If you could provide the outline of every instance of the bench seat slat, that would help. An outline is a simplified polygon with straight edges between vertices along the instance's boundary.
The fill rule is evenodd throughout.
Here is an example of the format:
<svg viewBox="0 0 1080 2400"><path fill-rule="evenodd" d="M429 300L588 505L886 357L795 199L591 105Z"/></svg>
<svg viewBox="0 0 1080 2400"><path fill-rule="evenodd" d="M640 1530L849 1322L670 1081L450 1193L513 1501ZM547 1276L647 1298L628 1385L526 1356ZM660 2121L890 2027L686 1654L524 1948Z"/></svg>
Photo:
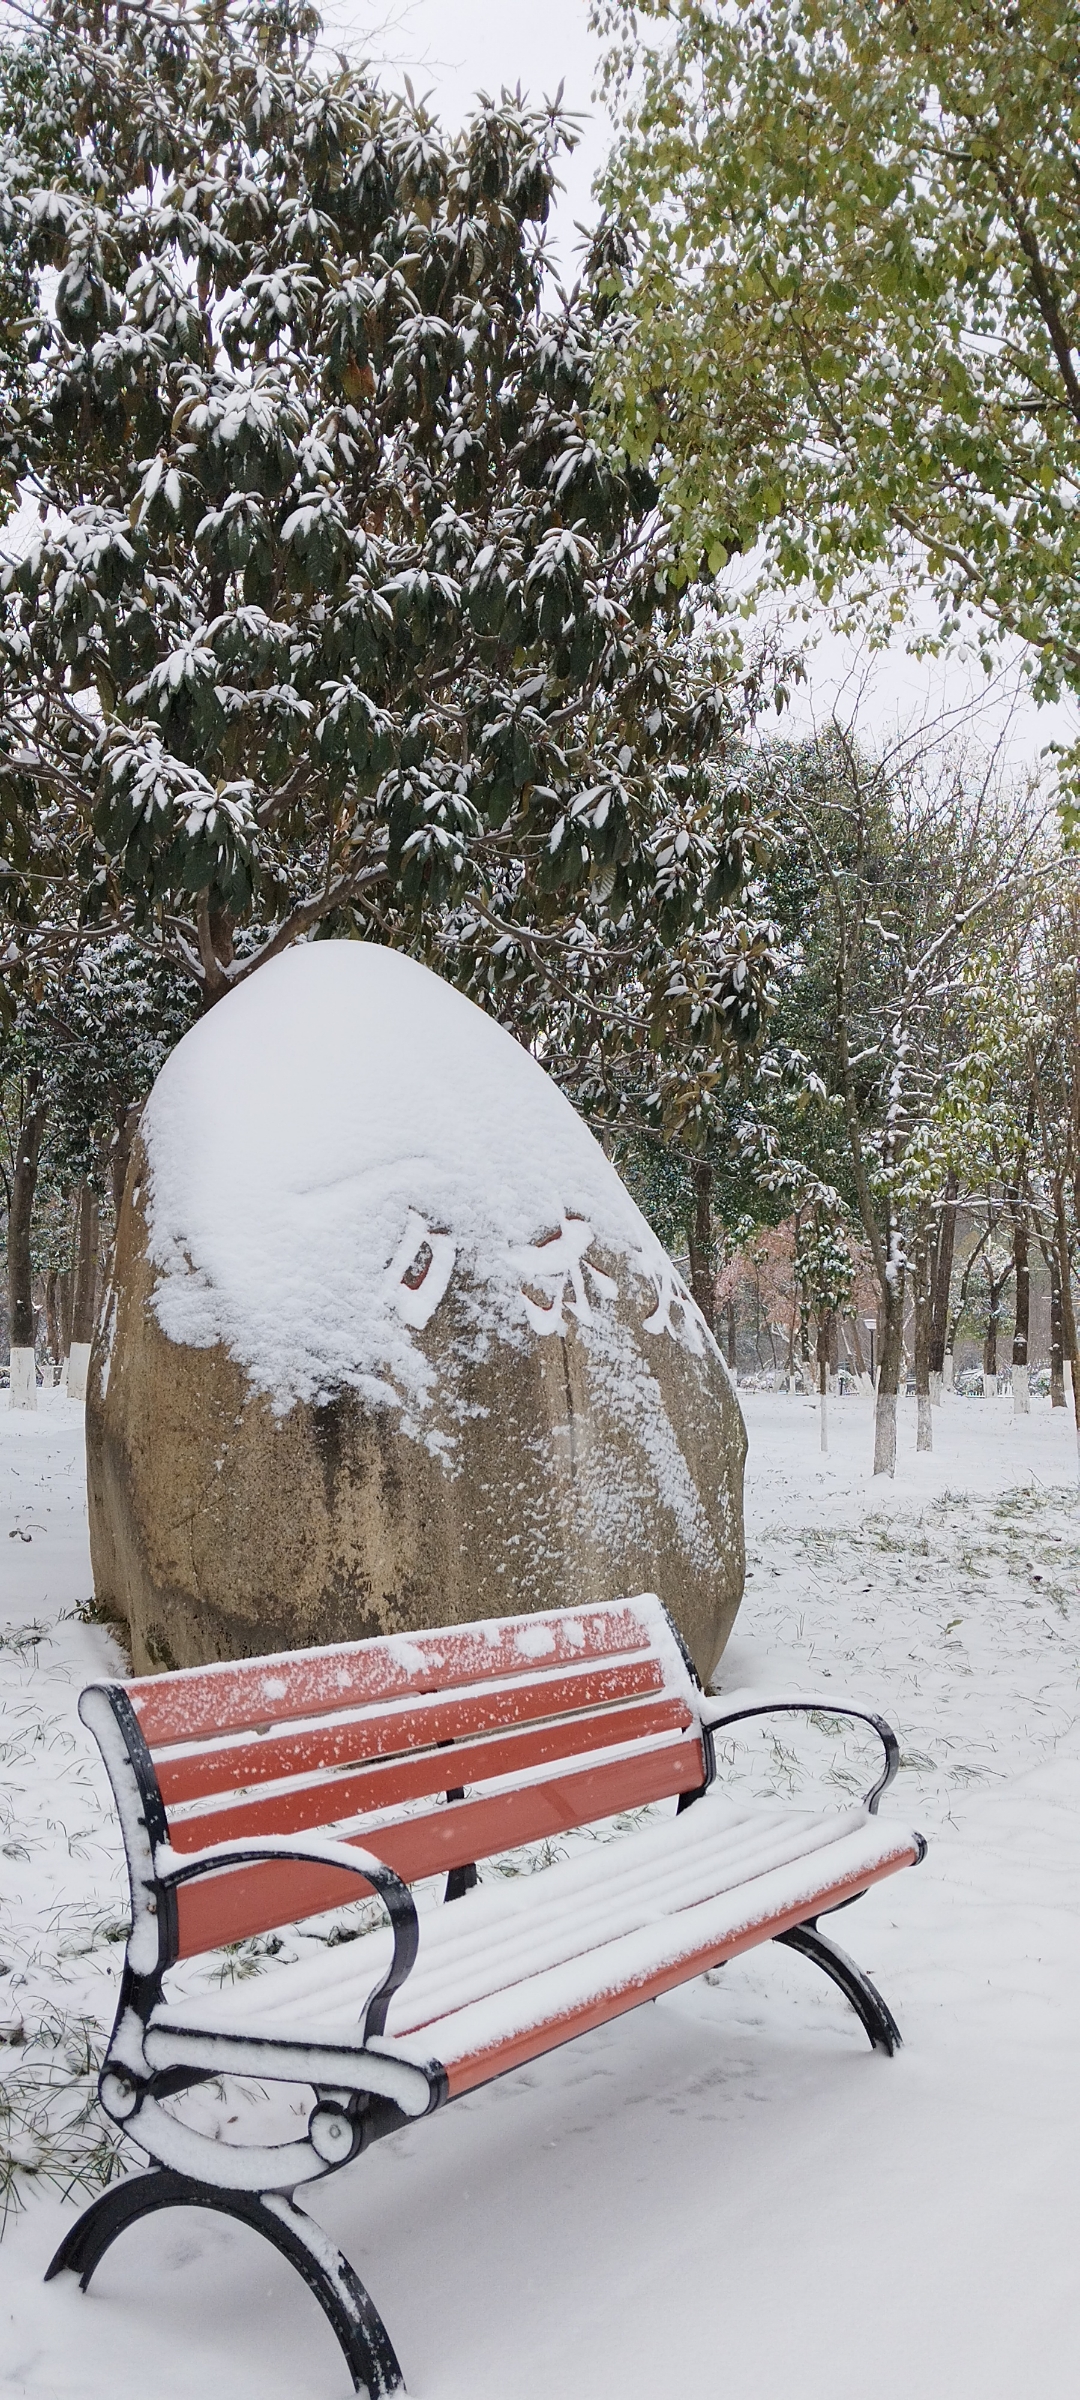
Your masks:
<svg viewBox="0 0 1080 2400"><path fill-rule="evenodd" d="M236 1798L170 1820L173 1847L179 1852L260 1836L306 1830L445 1793L449 1782L468 1787L587 1754L592 1749L648 1740L688 1729L689 1713L679 1701L655 1701L563 1723L546 1723L486 1741L456 1744L449 1758L444 1751L427 1751L373 1765L356 1774L338 1774L292 1785L274 1794L248 1799Z"/></svg>
<svg viewBox="0 0 1080 2400"><path fill-rule="evenodd" d="M249 1661L178 1670L166 1676L131 1681L125 1687L151 1750L281 1721L414 1694L432 1693L560 1664L583 1665L619 1654L648 1651L656 1645L658 1602L646 1595L643 1603L628 1602L444 1629L436 1633L389 1637Z"/></svg>
<svg viewBox="0 0 1080 2400"><path fill-rule="evenodd" d="M451 1694L443 1699L335 1718L297 1732L235 1737L183 1751L167 1747L154 1755L160 1791L167 1807L319 1769L332 1770L580 1712L598 1711L664 1691L665 1681L660 1662L651 1657L623 1660L617 1664L534 1679L527 1685L505 1682L490 1689ZM594 1737L583 1733L582 1746Z"/></svg>
<svg viewBox="0 0 1080 2400"><path fill-rule="evenodd" d="M421 1914L419 1954L408 1979L391 2001L388 2031L403 2035L537 1973L695 1904L832 1850L852 1828L852 1817L775 1804L731 1803L714 1788L688 1814L656 1816L537 1870L488 1875L459 1905L427 1907ZM359 1992L382 1975L392 1956L389 1928L381 1925L351 1942L247 1982L226 1986L209 2002L215 2021L308 2024L324 2035L341 2036L356 2019Z"/></svg>
<svg viewBox="0 0 1080 2400"><path fill-rule="evenodd" d="M700 1736L636 1754L485 1799L465 1800L385 1828L367 1829L355 1838L409 1883L541 1839L556 1837L579 1826L695 1788L703 1780ZM357 1879L333 1868L283 1861L209 1874L177 1890L178 1956L182 1958L348 1904L357 1898Z"/></svg>
<svg viewBox="0 0 1080 2400"><path fill-rule="evenodd" d="M690 1979L807 1919L808 1907L823 1912L861 1894L888 1875L917 1862L919 1853L912 1842L903 1851L868 1871L860 1871L765 1913L732 1932L717 1928L650 1971L627 1972L624 1980L612 1982L613 1962L605 1962L602 1989L536 2019L516 2033L477 2044L456 2057L442 2058L442 2048L450 2049L447 2025L439 2026L440 2062L446 2068L448 2097L455 2098L509 2071L649 2000L656 1999ZM394 2046L403 2058L409 2057L405 2043ZM533 1995L532 2005L539 2005L539 1995Z"/></svg>
<svg viewBox="0 0 1080 2400"><path fill-rule="evenodd" d="M424 1914L417 1968L393 2000L383 2050L419 2064L437 2057L447 2069L452 2095L520 2063L806 1917L808 1911L832 1906L915 1860L916 1839L857 1810L832 1818L801 1811L737 1811L705 1800L688 1819L657 1821L608 1845L611 1873L597 1885L595 1859L578 1855L535 1876L487 1883L452 1910ZM316 1962L307 1960L219 1994L203 1995L155 2009L148 2048L159 2064L181 2063L216 2037L303 2043L347 2040L368 1991L387 1965L388 1941L378 1932Z"/></svg>

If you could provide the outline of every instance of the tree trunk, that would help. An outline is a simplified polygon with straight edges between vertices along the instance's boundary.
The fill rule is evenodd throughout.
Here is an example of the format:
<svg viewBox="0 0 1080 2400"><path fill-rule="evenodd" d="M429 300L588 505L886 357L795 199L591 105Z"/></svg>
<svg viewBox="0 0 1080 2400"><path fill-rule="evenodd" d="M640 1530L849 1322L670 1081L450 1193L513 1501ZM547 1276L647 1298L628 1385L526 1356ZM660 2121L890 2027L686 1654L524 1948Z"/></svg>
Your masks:
<svg viewBox="0 0 1080 2400"><path fill-rule="evenodd" d="M996 1395L997 1365L998 1297L996 1288L991 1281L987 1323L983 1346L983 1374L984 1396L992 1397Z"/></svg>
<svg viewBox="0 0 1080 2400"><path fill-rule="evenodd" d="M1015 1280L1015 1314L1012 1353L1012 1376L1014 1417L1030 1413L1029 1376L1030 1289L1029 1232L1027 1210L1017 1191L1012 1203L1013 1253Z"/></svg>
<svg viewBox="0 0 1080 2400"><path fill-rule="evenodd" d="M860 1388L867 1386L873 1389L866 1363L857 1316L853 1314L849 1320L852 1336L852 1349L856 1375Z"/></svg>
<svg viewBox="0 0 1080 2400"><path fill-rule="evenodd" d="M1063 1188L1060 1182L1054 1184L1054 1197L1061 1296L1061 1322L1063 1351L1070 1361L1074 1416L1077 1443L1078 1475L1080 1479L1080 1376L1077 1371L1077 1336L1072 1294L1068 1231Z"/></svg>
<svg viewBox="0 0 1080 2400"><path fill-rule="evenodd" d="M731 1294L728 1298L726 1312L726 1351L728 1368L734 1379L737 1369L737 1328L735 1295Z"/></svg>
<svg viewBox="0 0 1080 2400"><path fill-rule="evenodd" d="M70 1350L72 1302L72 1275L70 1269L64 1269L58 1276L59 1324L62 1358L66 1359Z"/></svg>
<svg viewBox="0 0 1080 2400"><path fill-rule="evenodd" d="M711 1204L713 1175L712 1165L706 1160L698 1159L693 1166L694 1211L688 1227L688 1240L691 1290L710 1332L715 1334L715 1271Z"/></svg>
<svg viewBox="0 0 1080 2400"><path fill-rule="evenodd" d="M947 1175L944 1198L940 1206L931 1263L932 1281L928 1360L929 1390L932 1403L939 1402L944 1374L949 1325L949 1310L955 1241L957 1205L957 1179L951 1168Z"/></svg>
<svg viewBox="0 0 1080 2400"><path fill-rule="evenodd" d="M129 1107L117 1121L109 1153L109 1163L115 1219L118 1223L124 1193L127 1171L134 1139L142 1115L142 1104Z"/></svg>
<svg viewBox="0 0 1080 2400"><path fill-rule="evenodd" d="M936 1293L932 1288L932 1260L928 1229L920 1224L913 1263L914 1297L914 1364L917 1407L917 1451L933 1451L933 1436L930 1385L930 1360L933 1311Z"/></svg>
<svg viewBox="0 0 1080 2400"><path fill-rule="evenodd" d="M19 1132L8 1219L8 1284L10 1331L10 1405L36 1409L36 1374L34 1364L35 1316L32 1291L31 1233L34 1195L47 1111L43 1104L32 1108L24 1115Z"/></svg>
<svg viewBox="0 0 1080 2400"><path fill-rule="evenodd" d="M80 1186L77 1220L76 1255L71 1339L73 1343L87 1344L92 1341L96 1312L99 1232L99 1206L97 1196L87 1184Z"/></svg>
<svg viewBox="0 0 1080 2400"><path fill-rule="evenodd" d="M800 1319L799 1338L799 1346L800 1352L797 1379L797 1388L804 1392L811 1390L809 1330L807 1321L804 1314Z"/></svg>
<svg viewBox="0 0 1080 2400"><path fill-rule="evenodd" d="M1049 1257L1050 1296L1051 1404L1053 1408L1063 1408L1065 1404L1063 1364L1063 1340L1060 1271L1055 1247Z"/></svg>
<svg viewBox="0 0 1080 2400"><path fill-rule="evenodd" d="M901 1253L896 1227L891 1227L889 1239L888 1271L879 1320L880 1328L880 1360L875 1417L874 1474L895 1475L897 1401L903 1352L905 1262Z"/></svg>
<svg viewBox="0 0 1080 2400"><path fill-rule="evenodd" d="M59 1381L63 1355L63 1338L61 1316L60 1276L58 1270L51 1268L45 1277L45 1309L48 1340L54 1368L54 1383Z"/></svg>
<svg viewBox="0 0 1080 2400"><path fill-rule="evenodd" d="M97 1196L86 1183L79 1187L76 1216L75 1266L68 1381L68 1396L75 1400L85 1400L87 1375L96 1314L99 1236L99 1206Z"/></svg>
<svg viewBox="0 0 1080 2400"><path fill-rule="evenodd" d="M828 1391L830 1339L832 1319L830 1311L819 1318L816 1349L817 1353L820 1418L820 1446L823 1453L828 1453Z"/></svg>
<svg viewBox="0 0 1080 2400"><path fill-rule="evenodd" d="M953 1364L955 1340L966 1305L969 1285L974 1268L989 1240L991 1228L989 1222L969 1254L963 1271L956 1308L950 1311L946 1334L946 1345L943 1380L946 1388L951 1389L953 1382Z"/></svg>
<svg viewBox="0 0 1080 2400"><path fill-rule="evenodd" d="M988 1311L983 1353L984 1394L989 1397L996 1396L998 1373L998 1338L1001 1326L1005 1290L1012 1273L1011 1261L1003 1276L995 1280L991 1266L988 1261Z"/></svg>

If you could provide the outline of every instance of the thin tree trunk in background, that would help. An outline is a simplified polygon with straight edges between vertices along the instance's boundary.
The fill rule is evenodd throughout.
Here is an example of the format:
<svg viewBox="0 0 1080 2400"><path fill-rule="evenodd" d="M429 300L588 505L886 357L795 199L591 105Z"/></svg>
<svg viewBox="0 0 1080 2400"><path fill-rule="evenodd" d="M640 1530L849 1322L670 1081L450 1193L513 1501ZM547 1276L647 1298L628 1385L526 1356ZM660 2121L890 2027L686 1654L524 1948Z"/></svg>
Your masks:
<svg viewBox="0 0 1080 2400"><path fill-rule="evenodd" d="M805 1316L800 1318L799 1339L800 1358L799 1363L799 1386L804 1391L811 1390L809 1329Z"/></svg>
<svg viewBox="0 0 1080 2400"><path fill-rule="evenodd" d="M954 1351L957 1332L966 1307L968 1290L973 1270L990 1237L990 1228L988 1224L970 1252L963 1271L956 1307L950 1313L946 1338L946 1359L951 1361Z"/></svg>
<svg viewBox="0 0 1080 2400"><path fill-rule="evenodd" d="M1013 1233L1013 1255L1015 1278L1015 1313L1012 1352L1012 1376L1014 1416L1030 1414L1029 1370L1030 1296L1029 1229L1027 1209L1018 1189L1011 1198Z"/></svg>
<svg viewBox="0 0 1080 2400"><path fill-rule="evenodd" d="M1056 1249L1049 1254L1050 1294L1051 1403L1053 1408L1065 1408L1063 1366L1063 1340L1060 1275Z"/></svg>
<svg viewBox="0 0 1080 2400"><path fill-rule="evenodd" d="M928 1362L930 1400L935 1404L940 1401L949 1326L949 1311L955 1242L957 1203L957 1179L951 1168L947 1175L944 1198L940 1208L932 1258L933 1285L930 1318Z"/></svg>
<svg viewBox="0 0 1080 2400"><path fill-rule="evenodd" d="M64 1269L58 1275L59 1326L62 1360L67 1357L70 1350L72 1299L72 1275L70 1269Z"/></svg>
<svg viewBox="0 0 1080 2400"><path fill-rule="evenodd" d="M693 1168L694 1210L688 1229L688 1241L691 1289L695 1300L711 1333L715 1334L715 1273L711 1201L713 1178L712 1165L706 1160L696 1160Z"/></svg>
<svg viewBox="0 0 1080 2400"><path fill-rule="evenodd" d="M986 1335L984 1346L984 1388L988 1396L995 1396L997 1389L999 1368L998 1363L998 1343L1003 1321L1005 1296L1008 1284L1013 1274L1013 1262L1011 1258L1002 1274L995 1279L991 1257L988 1261L988 1311Z"/></svg>
<svg viewBox="0 0 1080 2400"><path fill-rule="evenodd" d="M1080 1376L1077 1372L1077 1333L1072 1294L1069 1244L1063 1184L1057 1179L1053 1187L1061 1300L1062 1353L1070 1359L1074 1418L1077 1442L1078 1474L1080 1479Z"/></svg>
<svg viewBox="0 0 1080 2400"><path fill-rule="evenodd" d="M112 1236L104 1266L104 1282L110 1282L113 1274L116 1242L133 1146L142 1116L144 1102L130 1106L116 1117L108 1157L108 1161L113 1207Z"/></svg>
<svg viewBox="0 0 1080 2400"><path fill-rule="evenodd" d="M99 1206L97 1196L87 1184L80 1186L77 1220L76 1254L71 1336L72 1345L92 1342L96 1314L99 1230Z"/></svg>
<svg viewBox="0 0 1080 2400"><path fill-rule="evenodd" d="M34 1195L47 1112L43 1105L30 1108L21 1122L11 1191L7 1236L10 1339L10 1406L36 1409L36 1375L34 1361L35 1316L32 1292L31 1234Z"/></svg>
<svg viewBox="0 0 1080 2400"><path fill-rule="evenodd" d="M765 1367L761 1344L762 1321L763 1317L761 1291L760 1265L755 1261L754 1268L754 1348L759 1372L764 1373Z"/></svg>
<svg viewBox="0 0 1080 2400"><path fill-rule="evenodd" d="M930 1357L932 1318L936 1293L932 1288L932 1257L928 1226L920 1222L913 1259L914 1307L914 1366L917 1407L917 1451L933 1450L933 1435L930 1384Z"/></svg>
<svg viewBox="0 0 1080 2400"><path fill-rule="evenodd" d="M67 1399L86 1399L86 1383L98 1303L98 1197L87 1183L79 1183L79 1196L74 1216L74 1286L72 1290L72 1340L67 1356Z"/></svg>
<svg viewBox="0 0 1080 2400"><path fill-rule="evenodd" d="M983 1380L984 1396L995 1396L997 1381L997 1336L1000 1308L999 1288L991 1276L989 1286L988 1313L983 1345Z"/></svg>
<svg viewBox="0 0 1080 2400"><path fill-rule="evenodd" d="M8 1272L11 1346L32 1349L34 1341L34 1312L32 1294L31 1233L33 1204L41 1146L46 1118L45 1107L34 1108L26 1117L20 1129L15 1170L12 1182L8 1230Z"/></svg>
<svg viewBox="0 0 1080 2400"><path fill-rule="evenodd" d="M852 1349L856 1373L860 1386L870 1382L860 1335L858 1317L853 1313L849 1319L852 1335Z"/></svg>
<svg viewBox="0 0 1080 2400"><path fill-rule="evenodd" d="M68 1395L72 1400L84 1400L96 1312L99 1238L99 1206L97 1196L85 1182L79 1189L76 1219L76 1247L69 1358Z"/></svg>
<svg viewBox="0 0 1080 2400"><path fill-rule="evenodd" d="M142 1105L138 1104L126 1110L116 1125L109 1155L109 1164L115 1220L119 1218L134 1139L141 1119Z"/></svg>
<svg viewBox="0 0 1080 2400"><path fill-rule="evenodd" d="M728 1298L726 1312L726 1352L728 1369L734 1379L737 1368L737 1328L735 1295L731 1294Z"/></svg>
<svg viewBox="0 0 1080 2400"><path fill-rule="evenodd" d="M823 1453L828 1453L828 1388L830 1341L832 1317L831 1311L819 1318L816 1349L817 1353L820 1418L820 1446Z"/></svg>
<svg viewBox="0 0 1080 2400"><path fill-rule="evenodd" d="M48 1340L54 1368L54 1383L59 1380L63 1355L63 1338L61 1316L60 1276L58 1270L51 1268L47 1273L45 1281L45 1309Z"/></svg>
<svg viewBox="0 0 1080 2400"><path fill-rule="evenodd" d="M876 1400L874 1474L894 1475L895 1471L897 1401L903 1352L905 1262L900 1248L898 1230L893 1224L889 1230L888 1270L880 1315L880 1362Z"/></svg>

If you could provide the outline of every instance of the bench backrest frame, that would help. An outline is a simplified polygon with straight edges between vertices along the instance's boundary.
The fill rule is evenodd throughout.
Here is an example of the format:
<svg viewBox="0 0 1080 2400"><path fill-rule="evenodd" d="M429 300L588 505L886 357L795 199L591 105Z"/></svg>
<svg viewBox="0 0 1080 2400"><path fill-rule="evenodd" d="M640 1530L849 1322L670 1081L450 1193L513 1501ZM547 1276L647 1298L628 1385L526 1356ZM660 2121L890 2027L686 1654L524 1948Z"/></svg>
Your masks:
<svg viewBox="0 0 1080 2400"><path fill-rule="evenodd" d="M378 1856L408 1883L445 1870L460 1874L471 1861L671 1796L684 1804L706 1788L715 1771L711 1739L700 1723L701 1687L678 1631L654 1594L629 1600L239 1662L86 1688L79 1710L100 1745L116 1799L131 1881L130 1971L145 1988L141 2015L174 1961L344 1904L357 1898L356 1877L293 1860L228 1868L178 1885L158 1865L227 1841L326 1833ZM390 1793L389 1807L343 1810L340 1802ZM490 1771L474 1797L447 1798L473 1785L481 1767Z"/></svg>

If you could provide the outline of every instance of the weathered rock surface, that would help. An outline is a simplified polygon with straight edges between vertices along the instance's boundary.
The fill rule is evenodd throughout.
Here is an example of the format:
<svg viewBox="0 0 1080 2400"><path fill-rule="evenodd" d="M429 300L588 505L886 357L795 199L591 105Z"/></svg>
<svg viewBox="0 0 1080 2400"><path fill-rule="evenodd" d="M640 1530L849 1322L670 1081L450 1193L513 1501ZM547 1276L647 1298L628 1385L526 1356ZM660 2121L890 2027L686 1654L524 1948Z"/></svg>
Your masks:
<svg viewBox="0 0 1080 2400"><path fill-rule="evenodd" d="M91 1541L98 1601L127 1622L138 1671L655 1590L666 1600L704 1677L715 1667L741 1598L743 1423L723 1362L690 1297L599 1146L534 1060L477 1009L416 964L370 945L322 943L263 968L187 1036L158 1079L136 1147L119 1225L113 1291L91 1364L87 1411Z"/></svg>

